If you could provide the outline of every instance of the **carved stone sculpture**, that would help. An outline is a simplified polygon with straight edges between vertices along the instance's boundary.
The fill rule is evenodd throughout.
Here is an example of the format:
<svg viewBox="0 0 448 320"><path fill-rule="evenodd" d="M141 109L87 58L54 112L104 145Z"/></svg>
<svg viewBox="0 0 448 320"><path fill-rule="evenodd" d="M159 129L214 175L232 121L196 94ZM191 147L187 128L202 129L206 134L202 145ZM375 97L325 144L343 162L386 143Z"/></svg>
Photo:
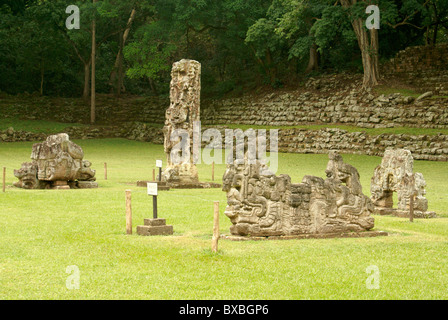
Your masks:
<svg viewBox="0 0 448 320"><path fill-rule="evenodd" d="M388 149L385 152L380 165L375 168L373 176L371 180L371 199L375 207L374 212L378 214L391 214L408 218L410 210L410 198L414 195L414 215L416 218L421 217L431 217L435 216L435 212L428 212L428 202L425 197L426 191L425 192L426 182L422 174L413 172L413 158L410 150L400 149ZM397 209L393 208L393 193L396 192L398 197Z"/></svg>
<svg viewBox="0 0 448 320"><path fill-rule="evenodd" d="M251 164L246 153L244 160L236 160L228 166L223 178L223 191L227 192L227 206L225 212L233 224L230 231L233 235L248 236L281 236L311 234L331 234L348 232L352 231L357 232L369 230L374 227L374 219L370 215L373 209L370 199L363 194L358 171L352 166L343 162L342 158L337 152L333 151L329 155L329 160L326 171L327 176L325 180L319 177L311 176L305 176L301 183L292 183L289 175L283 175L277 176L268 170L267 166L262 162L258 160Z"/></svg>
<svg viewBox="0 0 448 320"><path fill-rule="evenodd" d="M14 186L25 189L43 189L47 186L45 183L38 180L37 177L37 173L38 169L36 164L27 162L22 164L21 168L17 170L14 170L14 175L20 180L16 182L15 181Z"/></svg>
<svg viewBox="0 0 448 320"><path fill-rule="evenodd" d="M165 125L163 129L164 137L164 150L167 156L167 166L162 175L162 180L174 185L190 185L199 183L197 169L194 163L192 156L185 157L180 161L175 161L174 156L181 156L175 154L174 147L179 144L181 137L177 134L182 130L188 134L190 151L194 149L192 148L193 140L193 126L195 121L200 121L200 112L201 66L198 61L184 59L173 64L171 75L172 79L170 85L170 105L166 112L166 118ZM176 138L172 140L173 133Z"/></svg>
<svg viewBox="0 0 448 320"><path fill-rule="evenodd" d="M64 133L48 136L45 142L34 144L32 148L31 158L32 162L23 163L20 169L14 171L15 176L20 180L14 184L17 187L28 189L36 189L53 188L57 189L82 188L93 188L98 187L95 176L95 170L90 169L91 163L83 159L84 154L81 147L69 140L69 136Z"/></svg>

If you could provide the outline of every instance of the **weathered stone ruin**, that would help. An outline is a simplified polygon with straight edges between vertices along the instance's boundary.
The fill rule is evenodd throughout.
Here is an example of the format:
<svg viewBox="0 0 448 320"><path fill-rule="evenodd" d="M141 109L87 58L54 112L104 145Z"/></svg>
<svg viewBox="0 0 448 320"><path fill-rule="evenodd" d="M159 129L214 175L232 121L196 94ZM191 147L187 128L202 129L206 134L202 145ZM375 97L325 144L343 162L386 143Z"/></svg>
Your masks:
<svg viewBox="0 0 448 320"><path fill-rule="evenodd" d="M180 159L180 154L174 159L172 152L174 147L180 143L183 138L176 134L180 130L184 130L188 133L190 150L193 150L193 126L195 121L200 121L200 112L201 66L198 61L184 59L173 64L171 75L172 79L170 85L170 105L166 112L166 116L165 125L163 129L164 137L164 150L167 156L167 166L162 175L162 180L175 185L190 185L199 184L197 168L193 160L193 156L185 157L179 162L173 161ZM171 140L173 132L176 139Z"/></svg>
<svg viewBox="0 0 448 320"><path fill-rule="evenodd" d="M371 215L373 208L371 200L363 194L358 171L352 166L345 163L340 155L335 151L330 151L329 156L329 161L325 172L327 176L326 180L315 176L305 176L301 183L292 183L290 176L284 174L277 176L271 172L263 162L258 160L250 162L246 153L244 160L236 160L228 166L223 178L223 191L227 192L227 206L225 212L233 224L230 230L232 235L258 237L309 235L331 235L352 232L361 232L371 230L374 226L374 219Z"/></svg>
<svg viewBox="0 0 448 320"><path fill-rule="evenodd" d="M91 164L88 160L83 160L84 154L81 147L69 140L69 136L64 133L48 136L45 142L34 144L32 148L31 158L32 162L23 163L19 170L14 170L14 175L20 180L14 183L14 186L26 189L59 189L82 188L97 188L98 184L95 181L95 170L90 169Z"/></svg>
<svg viewBox="0 0 448 320"><path fill-rule="evenodd" d="M167 164L162 174L159 185L176 188L200 188L221 187L221 184L200 182L198 176L198 171L196 165L195 157L199 155L201 145L201 141L194 141L194 136L200 136L200 131L194 134L195 124L200 122L200 102L201 80L201 64L193 60L183 59L173 64L171 75L172 79L170 85L170 105L165 114L166 118L163 129L164 141L164 150L167 157ZM195 144L198 150L194 152Z"/></svg>
<svg viewBox="0 0 448 320"><path fill-rule="evenodd" d="M413 172L413 158L410 150L400 149L388 149L385 152L380 165L375 168L373 176L371 180L371 199L375 207L374 213L385 215L390 214L402 217L409 217L411 197L414 196L413 207L413 215L417 218L435 217L435 212L428 211L428 202L425 196L425 192L426 182L422 174ZM397 192L398 200L397 208L393 208L393 193Z"/></svg>

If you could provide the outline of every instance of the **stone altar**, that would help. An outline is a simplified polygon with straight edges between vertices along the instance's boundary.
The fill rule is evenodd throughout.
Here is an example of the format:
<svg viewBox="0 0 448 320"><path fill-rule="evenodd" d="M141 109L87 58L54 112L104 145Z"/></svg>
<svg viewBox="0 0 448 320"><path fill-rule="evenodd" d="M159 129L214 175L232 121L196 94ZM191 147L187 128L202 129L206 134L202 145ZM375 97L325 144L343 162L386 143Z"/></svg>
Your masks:
<svg viewBox="0 0 448 320"><path fill-rule="evenodd" d="M266 237L316 235L331 235L355 232L366 232L374 227L374 219L371 215L373 208L370 198L363 194L358 171L351 165L344 163L342 156L332 150L329 154L329 160L326 170L326 179L313 176L305 176L301 183L292 183L290 176L284 174L277 176L270 171L264 163L258 160L250 164L246 152L244 160L236 160L228 166L223 178L223 191L227 192L227 206L225 212L233 224L230 230L232 235L237 236Z"/></svg>
<svg viewBox="0 0 448 320"><path fill-rule="evenodd" d="M83 160L84 154L81 147L69 140L69 136L64 133L48 136L45 142L34 144L32 148L31 158L32 162L24 162L19 170L14 170L14 175L20 180L14 183L14 186L26 189L59 189L82 188L97 188L98 184L95 181L95 170L90 169L91 164L88 160Z"/></svg>
<svg viewBox="0 0 448 320"><path fill-rule="evenodd" d="M426 192L426 182L422 173L413 173L413 158L411 152L405 149L388 149L385 152L380 165L375 168L373 176L371 180L371 199L375 208L373 213L382 214L390 214L402 217L409 217L410 207L410 197L414 195L414 218L427 218L436 216L435 212L428 211L428 201L425 196ZM393 193L396 192L398 197L398 202L397 209L393 208Z"/></svg>

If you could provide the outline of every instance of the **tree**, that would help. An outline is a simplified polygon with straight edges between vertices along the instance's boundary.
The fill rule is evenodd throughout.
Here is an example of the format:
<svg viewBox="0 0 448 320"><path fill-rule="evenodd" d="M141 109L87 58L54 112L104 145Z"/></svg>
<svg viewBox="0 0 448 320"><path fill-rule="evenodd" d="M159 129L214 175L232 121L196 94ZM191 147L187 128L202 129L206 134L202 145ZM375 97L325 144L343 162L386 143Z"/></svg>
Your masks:
<svg viewBox="0 0 448 320"><path fill-rule="evenodd" d="M139 79L143 78L147 79L154 93L158 93L154 81L159 77L160 73L168 71L170 67L171 56L178 48L177 42L179 37L176 33L172 20L167 17L173 8L169 1L165 3L157 2L158 7L152 3L145 3L140 5L139 10L143 12L146 18L143 24L138 27L134 34L133 39L123 48L124 58L131 64L125 74L132 79Z"/></svg>
<svg viewBox="0 0 448 320"><path fill-rule="evenodd" d="M125 29L124 32L120 32L119 37L119 47L118 51L112 71L110 75L109 81L109 85L114 86L118 95L126 90L124 84L124 77L125 73L123 71L123 50L131 29L132 24L135 18L137 12L135 6L131 11L130 16Z"/></svg>
<svg viewBox="0 0 448 320"><path fill-rule="evenodd" d="M286 39L290 42L289 49L289 59L295 58L302 59L308 57L308 62L304 73L308 73L319 68L318 53L318 47L313 27L315 22L321 19L323 10L328 7L327 1L293 0L281 0L284 10L278 14L276 32ZM276 4L274 0L273 6Z"/></svg>
<svg viewBox="0 0 448 320"><path fill-rule="evenodd" d="M92 22L92 35L91 56L91 61L92 69L91 74L92 72L91 81L91 111L90 120L91 124L94 124L96 119L95 109L96 107L96 103L95 99L96 91L95 81L96 77L96 27L96 21L95 17L93 17ZM96 0L92 0L94 5L98 1Z"/></svg>
<svg viewBox="0 0 448 320"><path fill-rule="evenodd" d="M365 25L365 11L366 5L379 4L375 1L367 1L359 2L356 0L340 0L341 5L346 9L349 16L358 41L361 52L364 74L363 81L363 88L372 87L378 84L379 76L379 49L378 30L374 28L368 30Z"/></svg>

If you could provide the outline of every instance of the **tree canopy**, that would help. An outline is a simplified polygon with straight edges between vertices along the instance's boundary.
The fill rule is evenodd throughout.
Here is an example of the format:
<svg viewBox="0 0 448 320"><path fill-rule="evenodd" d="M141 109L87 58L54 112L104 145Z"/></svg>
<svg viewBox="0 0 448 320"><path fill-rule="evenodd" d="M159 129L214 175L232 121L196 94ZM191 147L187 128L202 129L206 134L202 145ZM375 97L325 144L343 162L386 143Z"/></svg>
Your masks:
<svg viewBox="0 0 448 320"><path fill-rule="evenodd" d="M375 85L378 61L388 59L409 45L431 45L448 41L448 2L444 0L390 0L368 1L346 0L146 0L121 1L117 0L81 1L55 0L2 0L0 6L0 90L13 94L25 92L62 96L88 96L91 64L91 21L96 20L96 91L106 93L167 94L169 84L169 73L172 63L183 58L195 59L202 63L203 93L213 95L221 95L231 91L240 91L264 85L279 87L292 83L312 72L349 70L371 72L367 85ZM367 18L366 7L371 4L378 5L381 13L380 29L372 31L365 27L364 22ZM80 29L66 29L65 21L69 15L64 11L71 4L80 8Z"/></svg>

